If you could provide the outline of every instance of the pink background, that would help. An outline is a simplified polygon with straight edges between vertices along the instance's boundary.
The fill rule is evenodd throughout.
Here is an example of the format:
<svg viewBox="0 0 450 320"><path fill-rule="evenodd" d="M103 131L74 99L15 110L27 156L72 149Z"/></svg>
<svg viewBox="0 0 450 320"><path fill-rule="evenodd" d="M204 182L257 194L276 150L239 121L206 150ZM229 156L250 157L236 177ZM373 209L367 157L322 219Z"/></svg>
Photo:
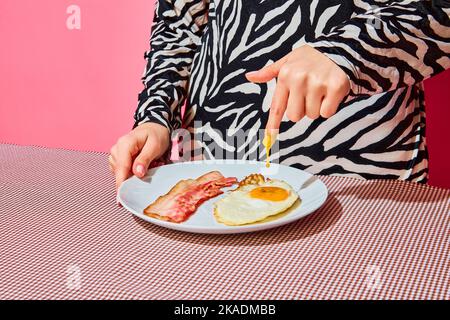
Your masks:
<svg viewBox="0 0 450 320"><path fill-rule="evenodd" d="M0 0L0 142L28 145L37 145L82 150L108 151L117 138L131 129L138 94L142 87L140 80L145 64L143 54L148 47L154 0L71 0ZM426 82L428 137L430 149L430 184L450 187L450 170L447 159L450 135L448 123L450 116L450 72L446 72ZM70 30L66 27L67 7L74 4L81 8L81 30Z"/></svg>

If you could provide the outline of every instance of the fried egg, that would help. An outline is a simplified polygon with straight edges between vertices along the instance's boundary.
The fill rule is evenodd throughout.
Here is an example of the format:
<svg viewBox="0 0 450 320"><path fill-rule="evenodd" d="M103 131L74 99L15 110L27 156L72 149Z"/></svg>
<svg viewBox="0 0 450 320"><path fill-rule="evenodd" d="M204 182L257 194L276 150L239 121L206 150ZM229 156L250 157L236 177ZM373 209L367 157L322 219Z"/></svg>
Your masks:
<svg viewBox="0 0 450 320"><path fill-rule="evenodd" d="M289 184L280 180L270 180L257 183L247 184L242 185L237 189L229 193L214 204L214 216L218 222L228 225L242 225L260 221L270 216L278 214L290 208L296 202L299 197Z"/></svg>

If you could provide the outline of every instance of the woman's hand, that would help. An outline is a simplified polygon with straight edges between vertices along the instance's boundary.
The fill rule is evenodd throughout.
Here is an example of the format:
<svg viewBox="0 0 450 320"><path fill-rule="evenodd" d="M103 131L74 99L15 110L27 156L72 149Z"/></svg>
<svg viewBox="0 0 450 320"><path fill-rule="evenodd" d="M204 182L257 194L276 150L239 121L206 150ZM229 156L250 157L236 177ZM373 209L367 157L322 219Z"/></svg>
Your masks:
<svg viewBox="0 0 450 320"><path fill-rule="evenodd" d="M147 172L149 166L152 161L163 155L169 146L169 130L165 127L156 123L143 123L135 128L127 134L119 138L116 144L110 149L109 164L110 170L115 174L116 184L116 191L121 183L133 174L139 177L143 177Z"/></svg>
<svg viewBox="0 0 450 320"><path fill-rule="evenodd" d="M269 118L266 129L273 130L278 130L285 112L289 120L296 122L302 119L305 115L312 119L316 119L320 116L328 118L335 114L340 103L349 92L350 88L350 83L345 72L331 60L319 51L307 45L305 45L294 50L279 60L257 71L247 73L246 76L249 81L256 83L265 83L276 77L277 82L270 109Z"/></svg>

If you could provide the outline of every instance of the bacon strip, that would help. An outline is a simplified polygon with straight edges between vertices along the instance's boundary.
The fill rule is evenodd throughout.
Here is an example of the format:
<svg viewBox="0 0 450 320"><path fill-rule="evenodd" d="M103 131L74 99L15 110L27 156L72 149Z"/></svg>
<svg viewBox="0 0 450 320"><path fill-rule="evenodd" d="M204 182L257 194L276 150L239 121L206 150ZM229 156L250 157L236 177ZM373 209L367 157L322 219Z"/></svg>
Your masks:
<svg viewBox="0 0 450 320"><path fill-rule="evenodd" d="M228 187L238 182L236 177L225 178L219 171L213 171L194 179L182 180L175 185L166 195L161 196L154 202L144 209L144 214L148 216L164 220L178 223L187 220L203 202L218 195L223 193L220 189L224 187Z"/></svg>

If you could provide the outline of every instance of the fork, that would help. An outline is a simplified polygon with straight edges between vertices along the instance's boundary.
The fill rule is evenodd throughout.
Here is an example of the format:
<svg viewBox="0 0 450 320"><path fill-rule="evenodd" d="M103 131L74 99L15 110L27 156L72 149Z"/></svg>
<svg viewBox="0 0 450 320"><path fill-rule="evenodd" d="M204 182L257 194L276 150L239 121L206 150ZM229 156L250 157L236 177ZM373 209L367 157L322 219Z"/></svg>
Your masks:
<svg viewBox="0 0 450 320"><path fill-rule="evenodd" d="M302 190L307 188L308 187L318 179L315 175L311 175L308 179L306 179L296 191L298 193Z"/></svg>

